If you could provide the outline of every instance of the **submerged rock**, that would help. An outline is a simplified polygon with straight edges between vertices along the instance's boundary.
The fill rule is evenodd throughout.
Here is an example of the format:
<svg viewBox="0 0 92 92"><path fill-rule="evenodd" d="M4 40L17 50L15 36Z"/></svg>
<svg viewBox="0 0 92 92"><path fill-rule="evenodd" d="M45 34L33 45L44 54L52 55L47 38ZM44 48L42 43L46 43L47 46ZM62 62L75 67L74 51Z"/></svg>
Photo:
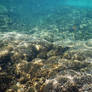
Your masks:
<svg viewBox="0 0 92 92"><path fill-rule="evenodd" d="M45 85L42 90L44 90L41 92L53 92L51 91L56 92L79 92L79 91L77 87L72 80L73 79L70 79L64 76L61 76L54 79L51 79L47 80Z"/></svg>
<svg viewBox="0 0 92 92"><path fill-rule="evenodd" d="M5 6L1 5L0 6L0 14L4 14L8 12L8 10Z"/></svg>
<svg viewBox="0 0 92 92"><path fill-rule="evenodd" d="M47 54L48 57L55 56L63 56L64 52L68 50L69 48L70 47L65 47L65 48L61 46L56 46L58 47L53 47L52 50L50 50Z"/></svg>
<svg viewBox="0 0 92 92"><path fill-rule="evenodd" d="M10 92L14 91L15 92L52 92L78 92L86 90L90 90L92 81L91 82L92 76L92 66L91 62L88 62L86 56L91 60L91 54L90 56L91 51L88 52L89 54L85 51L80 52L72 48L55 45L51 43L47 42L43 42L39 41L40 42L34 42L28 41L28 36L25 42L23 37L20 39L18 35L16 40L15 33L14 35L10 36L9 40L3 40L2 44L1 42L0 57L0 68L1 66L0 73L0 85L5 85L4 87L0 86L1 91ZM88 85L88 86L86 85L87 83ZM9 38L9 33L8 36Z"/></svg>
<svg viewBox="0 0 92 92"><path fill-rule="evenodd" d="M4 92L10 87L13 80L13 76L6 74L1 75L0 73L0 91L3 92Z"/></svg>

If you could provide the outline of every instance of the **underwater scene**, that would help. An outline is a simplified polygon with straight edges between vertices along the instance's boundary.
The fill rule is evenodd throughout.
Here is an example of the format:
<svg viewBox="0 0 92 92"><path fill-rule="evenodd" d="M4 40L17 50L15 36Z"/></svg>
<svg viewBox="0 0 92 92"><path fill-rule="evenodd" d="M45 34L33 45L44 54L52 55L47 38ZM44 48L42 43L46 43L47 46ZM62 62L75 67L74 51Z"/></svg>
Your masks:
<svg viewBox="0 0 92 92"><path fill-rule="evenodd" d="M0 92L92 92L92 0L0 0Z"/></svg>

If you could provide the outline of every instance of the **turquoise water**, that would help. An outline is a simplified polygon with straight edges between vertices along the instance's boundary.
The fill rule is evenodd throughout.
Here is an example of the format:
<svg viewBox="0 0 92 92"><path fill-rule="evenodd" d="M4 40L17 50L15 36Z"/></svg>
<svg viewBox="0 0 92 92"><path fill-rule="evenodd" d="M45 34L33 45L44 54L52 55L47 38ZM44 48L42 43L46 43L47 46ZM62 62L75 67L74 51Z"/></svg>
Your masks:
<svg viewBox="0 0 92 92"><path fill-rule="evenodd" d="M67 0L66 3L66 4L79 7L85 7L90 8L88 7L92 8L92 1L90 0L76 0L78 1L74 0Z"/></svg>
<svg viewBox="0 0 92 92"><path fill-rule="evenodd" d="M11 29L7 31L9 31L15 32L12 30L15 30L19 32L30 33L35 33L31 30L34 29L36 27L40 27L39 31L44 29L48 29L47 30L48 33L49 26L56 26L59 32L56 33L58 34L60 32L69 32L74 34L74 39L83 40L91 39L92 38L91 23L92 19L91 2L90 0L82 0L84 1L76 0L78 1L72 0L61 0L55 1L57 0L49 1L48 0L44 1L40 0L36 1L31 0L25 1L24 0L20 1L14 1L10 0L8 1L1 1L1 5L4 5L2 6L1 7L1 16L7 16L6 21L6 25ZM2 26L4 22L2 19L1 22L1 26ZM52 28L51 27L51 31L53 31L55 33ZM9 22L11 23L8 23Z"/></svg>
<svg viewBox="0 0 92 92"><path fill-rule="evenodd" d="M92 92L92 1L90 0L0 0L0 92Z"/></svg>

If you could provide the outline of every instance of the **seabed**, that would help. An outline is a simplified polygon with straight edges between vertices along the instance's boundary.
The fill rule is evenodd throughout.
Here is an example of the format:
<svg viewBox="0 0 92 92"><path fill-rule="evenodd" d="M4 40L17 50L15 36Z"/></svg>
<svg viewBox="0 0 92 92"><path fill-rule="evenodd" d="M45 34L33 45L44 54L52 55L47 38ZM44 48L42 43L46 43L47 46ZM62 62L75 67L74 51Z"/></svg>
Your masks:
<svg viewBox="0 0 92 92"><path fill-rule="evenodd" d="M53 10L47 17L47 14L43 14L38 20L34 19L33 18L32 23L25 23L25 21L21 20L20 23L17 19L17 16L8 16L8 10L5 6L0 6L1 10L0 11L0 92L92 92L92 15L92 11L90 10L86 11L82 9L69 7L64 7L60 8L57 12Z"/></svg>

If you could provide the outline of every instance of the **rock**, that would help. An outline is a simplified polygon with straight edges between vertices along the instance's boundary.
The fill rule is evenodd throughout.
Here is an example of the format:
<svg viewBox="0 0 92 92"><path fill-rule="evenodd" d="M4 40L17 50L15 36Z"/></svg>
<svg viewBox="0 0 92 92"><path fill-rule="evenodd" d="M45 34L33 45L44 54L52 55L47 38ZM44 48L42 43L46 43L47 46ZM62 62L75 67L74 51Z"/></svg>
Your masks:
<svg viewBox="0 0 92 92"><path fill-rule="evenodd" d="M5 92L11 85L12 80L13 80L12 76L7 75L7 74L3 75L0 75L0 90L1 92Z"/></svg>
<svg viewBox="0 0 92 92"><path fill-rule="evenodd" d="M31 86L28 90L28 92L35 92L35 89L32 87Z"/></svg>
<svg viewBox="0 0 92 92"><path fill-rule="evenodd" d="M21 46L17 49L18 51L18 53L22 54L24 58L25 59L29 62L33 60L32 59L36 58L38 53L38 52L34 45L30 44L32 45L27 46L29 47Z"/></svg>
<svg viewBox="0 0 92 92"><path fill-rule="evenodd" d="M86 40L85 46L88 48L92 48L92 39L91 39L87 41Z"/></svg>
<svg viewBox="0 0 92 92"><path fill-rule="evenodd" d="M47 51L43 51L41 52L36 56L39 58L43 59L47 59Z"/></svg>
<svg viewBox="0 0 92 92"><path fill-rule="evenodd" d="M1 51L0 52L0 65L2 68L2 70L6 70L4 71L9 70L7 68L11 67L9 65L13 64L12 59L11 61L11 56L12 56L11 52L6 49Z"/></svg>
<svg viewBox="0 0 92 92"><path fill-rule="evenodd" d="M10 61L10 56L11 56L8 50L3 50L5 51L0 51L0 63L4 63L5 62Z"/></svg>
<svg viewBox="0 0 92 92"><path fill-rule="evenodd" d="M25 88L21 88L16 91L18 92L25 92L24 89Z"/></svg>
<svg viewBox="0 0 92 92"><path fill-rule="evenodd" d="M85 55L83 51L83 53L81 52L71 51L67 51L69 52L64 53L63 58L70 60L68 59L73 60L77 60L81 61L85 60Z"/></svg>
<svg viewBox="0 0 92 92"><path fill-rule="evenodd" d="M89 12L85 15L87 16L85 17L92 18L92 14L91 11L87 11Z"/></svg>
<svg viewBox="0 0 92 92"><path fill-rule="evenodd" d="M0 14L3 14L8 12L8 10L5 6L1 5L0 6Z"/></svg>
<svg viewBox="0 0 92 92"><path fill-rule="evenodd" d="M6 92L14 92L14 90L13 89L10 89L6 90Z"/></svg>
<svg viewBox="0 0 92 92"><path fill-rule="evenodd" d="M60 76L54 79L50 79L46 81L45 85L42 90L44 92L53 92L51 91L55 92L57 91L58 92L79 92L77 87L76 86L72 81L72 80L66 77Z"/></svg>
<svg viewBox="0 0 92 92"><path fill-rule="evenodd" d="M54 48L47 53L47 57L56 56L60 56L58 55L63 56L64 52L68 50L70 48L66 47L64 48L61 46L57 46L59 47L52 47Z"/></svg>
<svg viewBox="0 0 92 92"><path fill-rule="evenodd" d="M39 51L42 52L46 52L50 51L53 47L53 44L46 42L42 42L37 44L40 44L41 47Z"/></svg>
<svg viewBox="0 0 92 92"><path fill-rule="evenodd" d="M92 84L92 76L90 75L85 75L87 74L83 75L79 77L74 78L74 80L78 87L81 87L86 84Z"/></svg>
<svg viewBox="0 0 92 92"><path fill-rule="evenodd" d="M58 63L59 59L61 59L61 57L57 56L53 56L49 58L48 58L46 62L50 64L53 64Z"/></svg>
<svg viewBox="0 0 92 92"><path fill-rule="evenodd" d="M0 31L4 32L9 31L9 29L13 23L12 21L12 17L9 16L9 12L7 8L3 5L0 5Z"/></svg>
<svg viewBox="0 0 92 92"><path fill-rule="evenodd" d="M91 92L92 90L92 84L86 84L79 90L82 92Z"/></svg>
<svg viewBox="0 0 92 92"><path fill-rule="evenodd" d="M4 15L0 15L0 29L4 32L9 31L10 25L9 24L13 25L12 24L12 19L7 15L6 15L2 14Z"/></svg>

